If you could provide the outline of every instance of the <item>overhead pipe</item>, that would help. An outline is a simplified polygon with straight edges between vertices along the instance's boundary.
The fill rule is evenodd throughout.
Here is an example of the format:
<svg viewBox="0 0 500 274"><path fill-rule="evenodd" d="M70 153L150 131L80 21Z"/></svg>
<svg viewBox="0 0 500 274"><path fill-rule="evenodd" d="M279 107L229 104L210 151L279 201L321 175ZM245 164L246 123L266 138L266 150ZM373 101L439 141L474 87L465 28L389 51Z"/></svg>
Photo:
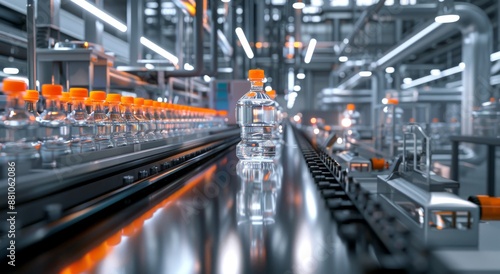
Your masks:
<svg viewBox="0 0 500 274"><path fill-rule="evenodd" d="M354 28L350 35L345 39L347 39L347 43L343 42L342 43L339 48L338 55L342 55L347 47L347 45L353 41L356 36L372 17L374 15L380 11L384 6L385 2L385 0L381 0L381 1L365 10L360 17L356 22L354 26Z"/></svg>
<svg viewBox="0 0 500 274"><path fill-rule="evenodd" d="M455 13L460 16L460 20L455 23L445 24L440 24L433 21L427 25L424 29L406 39L391 50L377 61L372 64L372 69L383 69L396 63L400 62L409 56L426 48L431 44L439 41L451 35L454 31L459 30L462 34L462 60L465 64L465 68L462 73L462 79L464 90L462 94L461 115L462 134L467 135L473 135L472 120L472 110L483 102L488 100L490 96L489 91L490 65L490 55L492 51L492 27L490 22L486 13L476 6L468 3L455 3Z"/></svg>
<svg viewBox="0 0 500 274"><path fill-rule="evenodd" d="M218 64L218 24L217 20L218 20L217 6L217 2L213 1L211 5L211 19L212 23L211 44L211 57L212 55L210 70L212 70L205 74L207 75L213 77L217 76Z"/></svg>
<svg viewBox="0 0 500 274"><path fill-rule="evenodd" d="M37 70L37 66L36 49L37 51L36 42L36 33L35 10L35 0L27 0L27 14L26 18L27 28L27 66L29 85L29 89L36 90Z"/></svg>

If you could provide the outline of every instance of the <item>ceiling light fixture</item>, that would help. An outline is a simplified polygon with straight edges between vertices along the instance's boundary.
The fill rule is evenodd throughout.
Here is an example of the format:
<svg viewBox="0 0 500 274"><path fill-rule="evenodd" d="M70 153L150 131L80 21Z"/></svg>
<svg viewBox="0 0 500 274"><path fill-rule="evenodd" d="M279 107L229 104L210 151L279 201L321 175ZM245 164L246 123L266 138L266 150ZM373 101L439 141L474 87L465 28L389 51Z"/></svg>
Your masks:
<svg viewBox="0 0 500 274"><path fill-rule="evenodd" d="M452 23L456 22L460 19L459 15L455 13L455 9L454 2L453 0L439 0L438 7L438 13L436 17L435 18L435 22L440 23Z"/></svg>
<svg viewBox="0 0 500 274"><path fill-rule="evenodd" d="M337 59L341 62L347 62L349 60L347 56L341 56Z"/></svg>
<svg viewBox="0 0 500 274"><path fill-rule="evenodd" d="M301 79L299 80L305 79L306 76L305 75L303 72L299 72L297 75L297 79Z"/></svg>
<svg viewBox="0 0 500 274"><path fill-rule="evenodd" d="M408 84L412 83L412 78L408 77L407 77L403 79L403 83L408 85Z"/></svg>
<svg viewBox="0 0 500 274"><path fill-rule="evenodd" d="M430 72L431 75L436 76L437 76L441 74L441 71L438 69L432 69Z"/></svg>
<svg viewBox="0 0 500 274"><path fill-rule="evenodd" d="M314 52L315 47L317 43L317 40L313 38L310 41L304 58L304 62L306 63L310 63L312 56Z"/></svg>
<svg viewBox="0 0 500 274"><path fill-rule="evenodd" d="M441 71L439 74L435 75L431 74L417 79L412 80L409 78L412 81L405 81L407 78L403 79L403 84L401 86L402 89L406 89L421 85L428 82L452 75L463 71L465 67L462 62L457 66Z"/></svg>
<svg viewBox="0 0 500 274"><path fill-rule="evenodd" d="M393 67L387 67L385 70L386 73L391 74L395 72L395 68Z"/></svg>
<svg viewBox="0 0 500 274"><path fill-rule="evenodd" d="M364 77L368 77L372 76L372 72L370 71L360 71L359 74L359 76Z"/></svg>
<svg viewBox="0 0 500 274"><path fill-rule="evenodd" d="M254 54L243 31L240 27L239 27L235 29L236 34L246 54L249 59L252 59L254 56Z"/></svg>
<svg viewBox="0 0 500 274"><path fill-rule="evenodd" d="M455 14L447 14L445 15L440 15L435 17L435 22L444 24L445 23L452 23L457 22L460 18L460 16Z"/></svg>
<svg viewBox="0 0 500 274"><path fill-rule="evenodd" d="M266 92L268 92L272 90L272 87L270 86L266 86L265 89Z"/></svg>
<svg viewBox="0 0 500 274"><path fill-rule="evenodd" d="M179 61L177 57L172 54L159 46L148 39L144 37L141 37L140 40L141 44L147 47L155 52L165 58L171 62L176 66L177 66Z"/></svg>
<svg viewBox="0 0 500 274"><path fill-rule="evenodd" d="M19 69L17 68L9 67L7 67L3 69L3 73L11 75L17 75L19 73Z"/></svg>
<svg viewBox="0 0 500 274"><path fill-rule="evenodd" d="M294 9L298 9L299 10L304 8L305 6L305 4L300 0L292 4L292 6Z"/></svg>
<svg viewBox="0 0 500 274"><path fill-rule="evenodd" d="M83 0L71 0L71 1L87 11L91 14L119 30L119 31L124 32L128 31L127 30L127 26L110 15L88 2Z"/></svg>

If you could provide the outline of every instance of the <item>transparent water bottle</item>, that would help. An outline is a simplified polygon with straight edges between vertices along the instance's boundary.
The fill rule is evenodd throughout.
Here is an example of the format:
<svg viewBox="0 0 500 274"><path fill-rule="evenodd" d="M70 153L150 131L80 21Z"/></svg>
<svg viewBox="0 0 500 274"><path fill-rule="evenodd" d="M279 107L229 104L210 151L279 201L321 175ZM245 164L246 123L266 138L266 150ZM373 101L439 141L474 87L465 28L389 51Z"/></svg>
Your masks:
<svg viewBox="0 0 500 274"><path fill-rule="evenodd" d="M149 126L149 122L144 115L143 109L144 99L142 98L134 98L133 111L135 117L138 121L139 127L138 134L139 142L143 142L150 141L154 140L150 134Z"/></svg>
<svg viewBox="0 0 500 274"><path fill-rule="evenodd" d="M97 150L93 139L94 135L94 129L92 124L88 120L89 116L85 105L85 101L88 96L88 90L84 88L70 88L70 95L72 99L73 107L72 112L68 115L68 119L71 124L71 138L70 145L72 153L83 153Z"/></svg>
<svg viewBox="0 0 500 274"><path fill-rule="evenodd" d="M111 136L112 122L109 118L105 112L104 108L104 104L106 97L106 93L103 91L90 91L90 97L93 103L92 109L93 110L88 119L89 123L93 126L93 137L97 150L102 150L113 147L113 144L111 140Z"/></svg>
<svg viewBox="0 0 500 274"><path fill-rule="evenodd" d="M70 126L69 122L66 118L66 113L60 109L60 95L61 97L63 87L59 85L44 84L46 85L42 85L42 95L45 99L46 105L45 110L40 114L39 121L39 131L38 136L42 142L40 150L42 161L42 167L47 168L52 168L56 167L56 161L58 157L71 153L69 146Z"/></svg>
<svg viewBox="0 0 500 274"><path fill-rule="evenodd" d="M276 111L274 102L269 96L265 94L263 89L264 71L259 69L249 70L249 79L251 86L250 90L237 101L236 108L236 120L241 129L241 140L237 147L237 158L245 160L272 161L276 154L276 147L272 139L272 134L275 123Z"/></svg>
<svg viewBox="0 0 500 274"><path fill-rule="evenodd" d="M156 130L156 124L154 116L153 105L153 101L150 99L144 99L144 104L143 102L142 110L143 116L147 124L146 139L149 141L153 141L157 139Z"/></svg>
<svg viewBox="0 0 500 274"><path fill-rule="evenodd" d="M114 146L114 147L118 147L125 146L128 144L126 136L126 131L127 127L126 122L122 115L120 108L121 96L120 94L109 94L106 96L106 100L108 107L108 111L106 115L111 123L111 140Z"/></svg>
<svg viewBox="0 0 500 274"><path fill-rule="evenodd" d="M38 121L39 114L37 111L37 103L39 100L39 92L35 90L27 90L23 98L25 102L25 110L32 114L33 114Z"/></svg>
<svg viewBox="0 0 500 274"><path fill-rule="evenodd" d="M35 140L37 124L34 115L25 109L23 94L26 89L26 84L23 80L5 79L3 82L3 88L4 92L7 96L5 111L0 114L0 162L2 169L0 172L0 177L6 177L9 171L7 167L11 167L15 165L15 174L20 175L27 172L38 165L39 153L32 144Z"/></svg>
<svg viewBox="0 0 500 274"><path fill-rule="evenodd" d="M134 102L134 97L128 96L122 96L121 98L122 116L126 122L125 134L128 144L136 144L140 142L143 142L143 138L139 138L139 121L134 114L133 108Z"/></svg>
<svg viewBox="0 0 500 274"><path fill-rule="evenodd" d="M162 108L162 103L157 101L153 101L153 103L152 110L155 123L155 134L157 139L159 140L164 138L165 137L162 133L164 129L164 125L163 121L165 117L164 112Z"/></svg>
<svg viewBox="0 0 500 274"><path fill-rule="evenodd" d="M72 101L69 92L62 92L60 99L60 110L67 114L71 113L72 109Z"/></svg>
<svg viewBox="0 0 500 274"><path fill-rule="evenodd" d="M341 124L344 128L344 133L346 137L349 137L355 139L359 139L360 135L358 129L360 117L360 114L356 109L354 104L348 104L345 111L342 113L342 117Z"/></svg>
<svg viewBox="0 0 500 274"><path fill-rule="evenodd" d="M276 91L274 90L270 90L270 91L265 93L273 100L274 100L276 109L276 116L275 118L276 122L273 128L273 134L272 132L273 138L273 142L274 140L275 145L280 145L282 141L282 135L280 131L280 127L281 121L280 122L281 117L280 110L279 112L280 107L278 103L278 102L275 101L276 95Z"/></svg>
<svg viewBox="0 0 500 274"><path fill-rule="evenodd" d="M171 136L170 133L171 124L169 114L169 104L166 102L162 102L161 105L160 112L160 116L162 120L163 127L162 132L161 132L164 138L167 138Z"/></svg>

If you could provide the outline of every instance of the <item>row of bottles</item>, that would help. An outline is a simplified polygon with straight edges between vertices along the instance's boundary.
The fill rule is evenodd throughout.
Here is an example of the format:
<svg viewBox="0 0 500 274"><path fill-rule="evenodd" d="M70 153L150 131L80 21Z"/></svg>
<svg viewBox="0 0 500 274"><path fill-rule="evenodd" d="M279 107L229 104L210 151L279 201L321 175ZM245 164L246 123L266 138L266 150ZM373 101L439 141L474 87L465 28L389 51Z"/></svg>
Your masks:
<svg viewBox="0 0 500 274"><path fill-rule="evenodd" d="M61 85L42 85L42 95L45 100L45 108L41 114L37 113L36 105L40 94L34 90L26 90L26 84L22 81L7 78L4 82L4 92L7 96L6 111L0 115L0 154L7 157L2 157L2 161L20 161L31 164L27 169L35 166L40 157L43 168L55 167L57 158L64 155L88 152L164 139L177 136L196 133L224 126L227 112L184 106L115 94L107 94L102 91L89 91L84 88L71 88L69 92L64 92Z"/></svg>
<svg viewBox="0 0 500 274"><path fill-rule="evenodd" d="M265 161L272 161L276 156L277 147L281 143L280 139L278 117L277 104L269 95L264 92L264 71L260 69L251 69L248 74L248 79L251 85L250 90L237 101L236 108L236 119L237 123L241 128L241 140L236 149L238 158L242 160Z"/></svg>

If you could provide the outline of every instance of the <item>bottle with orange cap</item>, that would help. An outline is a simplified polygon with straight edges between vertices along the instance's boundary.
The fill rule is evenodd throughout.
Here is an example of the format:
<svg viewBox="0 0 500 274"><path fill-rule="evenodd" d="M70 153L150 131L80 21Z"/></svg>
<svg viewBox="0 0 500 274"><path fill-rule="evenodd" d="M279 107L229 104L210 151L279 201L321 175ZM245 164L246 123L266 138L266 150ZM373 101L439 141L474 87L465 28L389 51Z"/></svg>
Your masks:
<svg viewBox="0 0 500 274"><path fill-rule="evenodd" d="M85 88L71 88L69 92L72 100L73 108L72 112L68 115L68 119L71 124L71 138L70 145L72 153L83 153L97 150L93 139L94 131L93 125L89 123L88 117L89 118L86 107L85 101L88 97L88 90Z"/></svg>
<svg viewBox="0 0 500 274"><path fill-rule="evenodd" d="M111 123L111 140L114 146L114 147L118 147L125 146L128 144L126 136L126 122L121 113L120 106L122 96L119 94L107 94L106 99L108 106L108 111L106 115Z"/></svg>
<svg viewBox="0 0 500 274"><path fill-rule="evenodd" d="M133 112L135 117L138 121L139 127L138 137L140 142L155 141L155 137L153 133L152 135L150 129L150 124L149 122L144 115L144 109L143 111L144 102L144 98L134 98Z"/></svg>
<svg viewBox="0 0 500 274"><path fill-rule="evenodd" d="M164 125L163 121L165 117L164 116L164 112L162 108L162 102L154 101L153 102L152 110L153 114L153 118L155 123L155 134L157 139L159 140L165 138L164 134L163 136Z"/></svg>
<svg viewBox="0 0 500 274"><path fill-rule="evenodd" d="M134 97L128 96L121 96L121 108L122 116L126 123L125 135L128 144L135 144L141 142L143 142L143 138L139 138L139 121L134 114L133 108L134 102Z"/></svg>
<svg viewBox="0 0 500 274"><path fill-rule="evenodd" d="M40 114L39 121L39 130L38 137L41 139L42 143L40 150L42 161L42 166L45 168L52 168L56 167L57 163L56 161L58 157L71 153L69 146L70 124L66 118L66 114L60 107L60 99L63 89L62 85L43 84L42 87L42 95L45 99L45 110Z"/></svg>
<svg viewBox="0 0 500 274"><path fill-rule="evenodd" d="M396 98L388 98L382 114L383 120L382 127L382 136L384 144L394 151L391 152L395 153L397 151L393 148L403 139L403 123L404 125L403 117L404 113L403 109L399 107L399 100Z"/></svg>
<svg viewBox="0 0 500 274"><path fill-rule="evenodd" d="M36 90L27 90L24 96L25 106L25 110L29 112L34 115L37 120L40 115L37 111L37 109L36 105L39 100L39 92Z"/></svg>
<svg viewBox="0 0 500 274"><path fill-rule="evenodd" d="M251 85L250 90L237 101L236 108L236 120L241 129L241 140L237 147L237 157L242 160L272 161L276 155L276 147L272 139L272 134L273 128L276 123L276 110L274 101L263 91L264 71L260 69L251 69L248 74L248 79Z"/></svg>
<svg viewBox="0 0 500 274"><path fill-rule="evenodd" d="M148 99L144 99L144 103L142 109L143 115L147 123L148 127L146 134L148 141L151 141L159 139L162 139L162 136L158 136L157 133L158 132L156 127L157 127L156 121L154 116L153 101L154 100Z"/></svg>
<svg viewBox="0 0 500 274"><path fill-rule="evenodd" d="M36 149L31 142L35 140L37 124L34 115L25 109L23 95L26 89L26 83L21 80L7 79L3 79L3 90L7 97L7 104L4 112L0 114L0 156L0 162L3 166L7 165L12 168L12 163L16 166L23 167L23 169L14 167L17 175L20 172L25 172L37 165L39 155ZM0 173L1 177L7 176L8 169L3 167Z"/></svg>
<svg viewBox="0 0 500 274"><path fill-rule="evenodd" d="M170 120L168 116L168 103L166 102L161 102L161 107L159 108L161 121L162 127L161 133L164 139L170 137L169 133L170 127Z"/></svg>
<svg viewBox="0 0 500 274"><path fill-rule="evenodd" d="M90 91L90 98L92 101L92 112L89 116L88 120L89 124L93 126L93 137L97 150L102 150L113 147L113 144L111 140L111 133L112 123L106 114L104 108L104 102L106 98L106 92L102 91Z"/></svg>
<svg viewBox="0 0 500 274"><path fill-rule="evenodd" d="M62 92L60 99L60 108L63 112L67 114L71 113L72 109L72 104L70 94L69 92Z"/></svg>
<svg viewBox="0 0 500 274"><path fill-rule="evenodd" d="M276 110L276 122L274 127L273 128L273 139L274 143L277 145L277 149L281 145L282 141L282 135L280 131L281 122L282 117L281 108L277 101L275 100L277 95L275 90L271 90L265 93L268 95L273 101L274 99Z"/></svg>

